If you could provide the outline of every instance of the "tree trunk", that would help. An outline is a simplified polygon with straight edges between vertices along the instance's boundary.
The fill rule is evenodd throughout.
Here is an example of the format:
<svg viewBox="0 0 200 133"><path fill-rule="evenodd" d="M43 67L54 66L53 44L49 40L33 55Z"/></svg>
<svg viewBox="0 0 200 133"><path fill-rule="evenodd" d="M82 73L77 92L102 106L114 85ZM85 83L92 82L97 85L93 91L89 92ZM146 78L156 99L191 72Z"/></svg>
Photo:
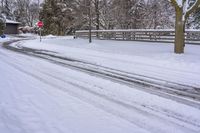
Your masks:
<svg viewBox="0 0 200 133"><path fill-rule="evenodd" d="M99 0L95 0L95 5L96 19L96 30L99 30L100 28L100 17L99 4ZM99 35L97 31L96 36L98 39L99 37Z"/></svg>
<svg viewBox="0 0 200 133"><path fill-rule="evenodd" d="M176 20L175 24L176 22L175 27L175 45L174 52L178 54L184 53L185 37L185 20L183 20L183 10L180 8L176 10Z"/></svg>
<svg viewBox="0 0 200 133"><path fill-rule="evenodd" d="M89 43L92 43L92 32L91 34L92 26L92 22L91 9L91 1L89 0L89 9L88 7L89 11L88 13L89 19Z"/></svg>

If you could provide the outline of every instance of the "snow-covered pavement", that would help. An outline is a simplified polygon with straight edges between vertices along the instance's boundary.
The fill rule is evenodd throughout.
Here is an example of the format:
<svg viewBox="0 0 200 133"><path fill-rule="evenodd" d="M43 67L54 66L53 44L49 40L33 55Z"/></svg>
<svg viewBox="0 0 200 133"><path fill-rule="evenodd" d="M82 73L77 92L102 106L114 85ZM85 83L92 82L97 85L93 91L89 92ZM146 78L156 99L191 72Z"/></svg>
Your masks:
<svg viewBox="0 0 200 133"><path fill-rule="evenodd" d="M41 64L41 62L36 62L27 58L17 60L25 63L20 65L11 58L5 58L5 54L1 53L0 72L1 70L0 95L0 131L3 133L58 133L62 132L66 133L86 132L84 133L105 132L109 133L112 132L129 132L133 129L138 132L145 132L145 130L137 127L122 119L120 119L104 111L93 106L77 97L76 94L71 94L72 92L68 94L69 89L78 89L70 84L65 83L59 84L60 82L56 83L55 78L54 80L47 76L42 75L37 69L33 70L35 65ZM50 73L49 69L43 68L51 64L45 63L41 69L43 69ZM28 67L27 69L26 63L28 63ZM55 83L56 84L47 83L49 82ZM64 89L61 91L58 89Z"/></svg>
<svg viewBox="0 0 200 133"><path fill-rule="evenodd" d="M173 132L180 133L184 132L187 133L200 132L200 110L174 101L144 92L134 88L105 79L97 77L59 65L40 59L20 54L1 48L0 49L0 71L1 75L0 80L0 131L3 133L84 133L131 133L136 132L169 133ZM99 52L92 47L96 46L87 46L90 48L83 49L81 44L79 49L77 46L71 45L68 47L60 45L59 50L63 49L63 54L68 50L66 54L70 54L70 57L75 56L74 58L82 57L81 59L88 61L93 61L97 59L102 62L109 58L107 56L112 54L109 51L102 49L103 54L95 57L94 54ZM45 43L38 44L37 41L29 41L23 44L32 47L42 48L49 50L54 50L55 46L53 40L48 39L44 41L52 42L47 47ZM109 61L113 60L117 63L116 58L112 57ZM119 54L123 57L128 55ZM120 59L124 64L126 61ZM66 41L66 37L61 41ZM193 82L189 82L193 86ZM127 72L129 67L126 67ZM72 42L74 40L67 40ZM104 63L107 64L108 60ZM104 56L107 58L101 58ZM195 69L190 71L195 71Z"/></svg>

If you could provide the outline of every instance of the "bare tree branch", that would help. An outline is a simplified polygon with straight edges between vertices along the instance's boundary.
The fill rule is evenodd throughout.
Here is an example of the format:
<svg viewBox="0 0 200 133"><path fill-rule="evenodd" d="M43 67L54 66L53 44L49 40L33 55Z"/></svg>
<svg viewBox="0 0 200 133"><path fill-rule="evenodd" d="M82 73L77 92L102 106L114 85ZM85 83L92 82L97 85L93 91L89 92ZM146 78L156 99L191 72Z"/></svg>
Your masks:
<svg viewBox="0 0 200 133"><path fill-rule="evenodd" d="M171 2L172 4L176 9L180 8L176 0L169 0L170 4Z"/></svg>
<svg viewBox="0 0 200 133"><path fill-rule="evenodd" d="M188 18L191 13L198 8L199 8L200 4L200 0L196 0L196 2L190 7L186 13L185 18Z"/></svg>

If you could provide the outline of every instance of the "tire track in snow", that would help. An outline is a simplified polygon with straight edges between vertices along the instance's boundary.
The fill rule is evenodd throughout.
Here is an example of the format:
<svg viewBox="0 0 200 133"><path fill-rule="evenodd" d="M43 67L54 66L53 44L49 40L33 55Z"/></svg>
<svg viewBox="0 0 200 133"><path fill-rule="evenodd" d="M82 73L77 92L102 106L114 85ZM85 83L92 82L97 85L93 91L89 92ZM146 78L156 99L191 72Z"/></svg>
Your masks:
<svg viewBox="0 0 200 133"><path fill-rule="evenodd" d="M145 77L141 78L142 77L138 78L138 76L134 77L135 76L124 75L124 74L120 72L107 70L97 67L98 68L89 66L84 63L78 63L80 62L75 60L67 59L65 61L55 58L46 56L46 55L36 53L32 55L44 59L46 59L60 65L74 69L94 75L109 79L113 81L119 82L133 87L134 86L142 86L142 90L144 90L150 93L154 94L158 94L168 98L171 98L176 101L185 103L186 104L200 108L200 96L198 91L195 91L200 89L198 88L194 88L190 86L178 84L172 85L175 83L170 83L164 84L161 82L168 82L166 81L157 81L162 83L153 82L157 79L154 79L149 81L149 78ZM145 78L147 79L142 79Z"/></svg>
<svg viewBox="0 0 200 133"><path fill-rule="evenodd" d="M93 98L95 95L96 98L105 101L105 103L110 102L116 106L123 109L133 113L134 112L136 113L145 120L145 118L151 117L153 121L154 120L159 121L164 121L168 123L170 125L175 125L179 127L180 129L182 128L186 129L183 131L194 132L196 132L191 130L193 129L188 129L183 126L184 124L182 125L166 119L158 115L155 115L155 113L151 113L154 111L148 112L147 113L148 108L145 107L143 108L136 106L130 105L122 102L116 99L113 99L106 96L98 93L94 91L92 91L85 87L59 78L52 75L48 75L40 72L42 74L48 76L46 77L51 77L57 82L61 82L69 84L79 89L83 92L88 94L89 93ZM114 109L107 107L106 108L104 103L98 103L97 101L90 101L92 100L85 97L84 98L81 94L77 94L77 92L70 91L61 85L61 86L58 85L53 82L46 80L35 74L23 69L23 65L18 64L9 62L5 60L3 61L6 62L14 68L41 81L58 89L61 89L62 91L66 91L72 95L80 99L90 103L92 102L92 105L102 109L117 116L127 120L132 123L138 126L143 128L144 124L146 129L152 129L154 133L155 132L165 132L165 131L161 129L157 130L156 127L158 126L157 124L155 128L154 126L156 125L146 125L148 124L141 121L139 122L140 119L131 117L126 115L126 111L125 113L121 112L115 108ZM192 126L196 126L199 128L199 127L198 123L197 125L195 123L188 123L191 126L190 124L192 124ZM138 121L134 121L134 119L138 119ZM187 123L187 121L183 121L185 122ZM178 118L173 118L176 119Z"/></svg>
<svg viewBox="0 0 200 133"><path fill-rule="evenodd" d="M163 80L159 80L154 78L153 81L155 80L162 83L162 84L154 82L151 81L153 80L147 81L151 78L140 75L127 75L127 73L124 75L122 71L118 71L114 69L108 69L103 67L99 67L95 68L95 65L85 62L83 62L78 60L62 57L58 57L54 55L48 54L44 54L43 51L31 49L30 48L18 49L14 47L10 47L8 44L3 46L7 47L6 48L19 52L44 59L46 59L55 63L58 64L78 70L89 73L93 75L100 76L104 78L110 79L131 86L137 86L139 85L143 87L142 91L143 90L144 90L150 93L158 95L175 100L194 107L200 108L200 103L196 101L200 101L200 96L198 90L200 89L186 85L179 84ZM162 82L167 82L167 84L163 84ZM195 91L190 91L193 89ZM65 62L62 61L64 60Z"/></svg>

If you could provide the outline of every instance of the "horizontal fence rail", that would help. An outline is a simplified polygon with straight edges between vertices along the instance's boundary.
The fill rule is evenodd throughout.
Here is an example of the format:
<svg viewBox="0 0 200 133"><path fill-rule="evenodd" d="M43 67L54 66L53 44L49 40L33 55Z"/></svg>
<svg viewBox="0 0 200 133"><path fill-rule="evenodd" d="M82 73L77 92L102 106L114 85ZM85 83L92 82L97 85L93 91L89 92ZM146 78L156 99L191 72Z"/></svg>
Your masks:
<svg viewBox="0 0 200 133"><path fill-rule="evenodd" d="M145 41L162 42L174 42L175 38L175 31L172 29L161 29L157 30L151 29L132 29L130 30L93 30L91 31L93 39L94 38L108 40L117 40L136 41ZM186 43L189 43L200 44L200 30L195 30L187 29L185 32L185 37ZM75 33L75 37L78 38L88 38L89 35L89 31L87 30L82 30L80 31L76 31Z"/></svg>

